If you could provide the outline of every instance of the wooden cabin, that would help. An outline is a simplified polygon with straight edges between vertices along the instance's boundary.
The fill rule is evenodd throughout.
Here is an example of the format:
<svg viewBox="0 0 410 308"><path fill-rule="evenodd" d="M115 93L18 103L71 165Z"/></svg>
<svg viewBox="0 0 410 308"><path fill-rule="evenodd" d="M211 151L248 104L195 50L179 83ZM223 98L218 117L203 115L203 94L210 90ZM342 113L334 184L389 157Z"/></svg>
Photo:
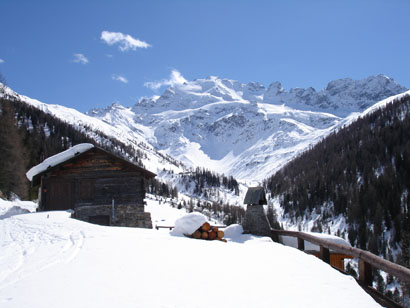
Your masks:
<svg viewBox="0 0 410 308"><path fill-rule="evenodd" d="M105 225L152 228L151 215L144 211L145 187L144 183L147 179L155 177L155 174L100 148L90 145L90 148L74 154L67 159L52 165L40 172L32 175L32 186L40 185L40 194L39 207L40 211L64 210L73 209L73 218L93 223Z"/></svg>

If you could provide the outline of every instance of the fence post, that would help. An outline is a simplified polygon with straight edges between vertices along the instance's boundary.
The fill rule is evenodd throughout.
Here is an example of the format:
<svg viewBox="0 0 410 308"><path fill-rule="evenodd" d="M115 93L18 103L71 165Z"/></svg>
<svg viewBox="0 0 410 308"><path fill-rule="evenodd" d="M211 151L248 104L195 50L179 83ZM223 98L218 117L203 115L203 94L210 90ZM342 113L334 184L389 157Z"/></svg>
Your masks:
<svg viewBox="0 0 410 308"><path fill-rule="evenodd" d="M372 268L371 264L368 263L363 260L364 259L359 258L359 280L364 282L371 287L373 279L372 272Z"/></svg>
<svg viewBox="0 0 410 308"><path fill-rule="evenodd" d="M276 233L274 229L271 229L271 237L272 241L277 242L275 243L280 243L279 239L279 235Z"/></svg>
<svg viewBox="0 0 410 308"><path fill-rule="evenodd" d="M302 251L306 250L305 249L304 240L298 237L297 236L298 244L298 249Z"/></svg>
<svg viewBox="0 0 410 308"><path fill-rule="evenodd" d="M323 246L320 246L320 256L321 260L322 260L327 263L330 264L330 254L329 249Z"/></svg>

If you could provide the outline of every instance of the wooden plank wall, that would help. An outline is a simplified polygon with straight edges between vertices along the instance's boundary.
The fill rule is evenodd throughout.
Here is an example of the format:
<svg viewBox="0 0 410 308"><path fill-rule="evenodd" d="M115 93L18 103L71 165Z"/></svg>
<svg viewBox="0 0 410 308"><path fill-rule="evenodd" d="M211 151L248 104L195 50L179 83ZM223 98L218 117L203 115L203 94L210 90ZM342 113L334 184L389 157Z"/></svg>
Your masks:
<svg viewBox="0 0 410 308"><path fill-rule="evenodd" d="M111 204L113 198L116 204L133 204L142 207L145 194L143 174L128 164L103 152L98 152L89 151L76 159L63 164L48 174L43 182L43 192L45 189L45 209L52 210L74 208L74 207L89 205ZM62 208L59 205L63 199L70 199L70 208L65 202ZM65 187L71 187L70 191L62 189Z"/></svg>

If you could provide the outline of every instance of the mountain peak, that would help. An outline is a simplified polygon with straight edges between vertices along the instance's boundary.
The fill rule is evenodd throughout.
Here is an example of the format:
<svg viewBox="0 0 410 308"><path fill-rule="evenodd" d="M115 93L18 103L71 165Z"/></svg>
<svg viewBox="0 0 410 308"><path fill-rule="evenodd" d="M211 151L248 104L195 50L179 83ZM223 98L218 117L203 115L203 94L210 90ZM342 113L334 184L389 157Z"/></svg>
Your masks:
<svg viewBox="0 0 410 308"><path fill-rule="evenodd" d="M334 80L328 83L327 87L319 91L312 87L304 88L293 88L288 91L283 88L281 83L277 81L272 83L266 88L263 84L256 82L242 83L238 81L227 79L223 79L217 76L211 76L174 85L165 90L158 98L142 99L133 107L134 112L141 113L156 111L161 112L167 110L178 111L195 108L200 108L206 105L221 102L231 102L266 103L274 105L285 105L299 110L310 111L327 112L343 118L353 112L361 112L373 104L387 97L404 92L408 89L400 85L393 79L383 74L379 74L359 80L354 80L350 78L345 78Z"/></svg>

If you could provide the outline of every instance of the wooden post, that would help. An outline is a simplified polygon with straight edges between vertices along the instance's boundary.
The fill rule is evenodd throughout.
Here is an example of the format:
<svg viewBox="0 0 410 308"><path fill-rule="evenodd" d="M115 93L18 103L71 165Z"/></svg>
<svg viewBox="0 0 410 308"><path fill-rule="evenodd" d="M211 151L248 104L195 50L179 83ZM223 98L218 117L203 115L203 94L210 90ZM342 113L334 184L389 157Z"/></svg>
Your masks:
<svg viewBox="0 0 410 308"><path fill-rule="evenodd" d="M279 240L279 236L273 229L271 232L271 238L274 242L278 243L280 242Z"/></svg>
<svg viewBox="0 0 410 308"><path fill-rule="evenodd" d="M359 280L365 282L367 285L371 286L373 281L372 271L372 267L371 264L367 263L367 262L360 258L359 259Z"/></svg>
<svg viewBox="0 0 410 308"><path fill-rule="evenodd" d="M304 251L305 247L304 242L304 240L298 237L297 239L298 241L298 249L302 251Z"/></svg>
<svg viewBox="0 0 410 308"><path fill-rule="evenodd" d="M323 246L320 246L320 256L321 260L322 260L327 263L330 264L330 254L329 249Z"/></svg>

